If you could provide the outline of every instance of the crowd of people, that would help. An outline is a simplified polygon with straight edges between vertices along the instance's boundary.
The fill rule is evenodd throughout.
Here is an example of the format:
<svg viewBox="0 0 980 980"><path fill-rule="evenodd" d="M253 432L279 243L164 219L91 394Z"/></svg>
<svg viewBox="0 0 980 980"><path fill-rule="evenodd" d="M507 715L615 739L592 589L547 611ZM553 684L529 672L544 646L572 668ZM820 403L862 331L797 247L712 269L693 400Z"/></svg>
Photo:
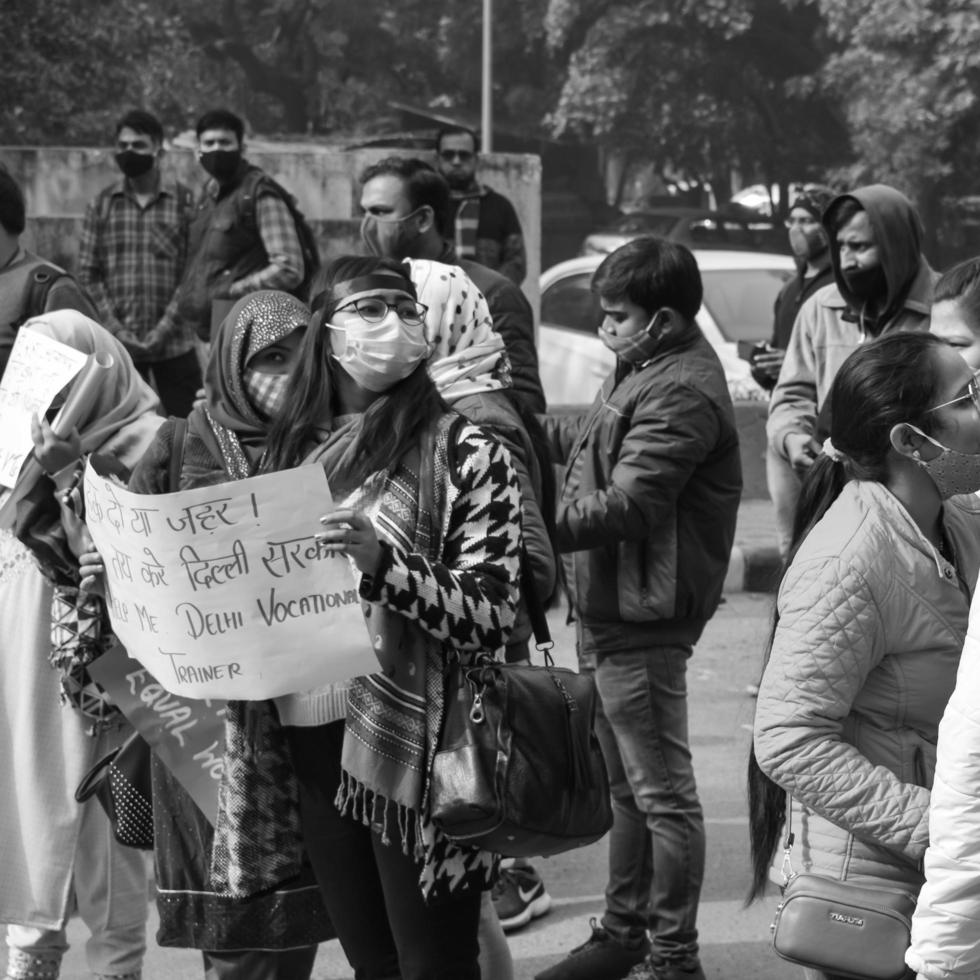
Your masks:
<svg viewBox="0 0 980 980"><path fill-rule="evenodd" d="M591 282L603 312L598 334L617 362L591 407L579 415L549 414L538 375L532 309L519 286L527 271L521 223L508 199L478 181L479 137L455 126L437 134L435 161L389 156L360 174L363 253L322 261L290 193L244 157L244 122L218 108L197 120L198 160L209 177L199 194L163 176L164 129L150 113L134 109L117 121L114 152L121 176L88 206L74 275L23 249L25 198L12 176L0 167L0 372L21 334L31 331L110 365L96 398L69 432L52 427L63 394L31 427L41 478L14 491L11 526L0 530L0 756L9 779L0 806L8 980L56 980L76 911L88 929L87 960L94 978L139 979L146 950L147 860L118 841L98 801L75 799L81 777L135 729L87 670L118 643L104 589L106 565L87 528L80 476L88 460L136 494L176 494L304 467L322 468L330 494L313 534L327 554L347 559L362 607L369 673L268 699L227 702L217 815L204 813L177 771L151 755L153 862L160 945L199 950L208 980L299 980L311 976L318 944L335 937L361 980L508 980L514 973L505 933L549 912L550 896L531 859L508 859L446 836L429 817L429 780L452 661L531 661L534 608L564 590L575 625L578 663L599 693L595 732L607 767L612 813L604 910L584 940L537 980L704 980L696 919L705 864L704 822L689 745L686 666L722 597L742 488L739 433L722 365L695 322L704 292L694 255L681 244L644 236L606 256ZM969 626L980 558L980 259L936 275L922 255L922 229L913 205L896 189L876 184L840 194L811 184L793 200L786 226L799 269L777 298L770 340L752 356L753 377L771 393L766 466L785 564L760 683L749 772L753 898L779 877L781 836L791 833L798 867L841 881L884 884L919 893L907 975L936 980L980 970L977 744L980 725L971 695L979 654ZM809 967L808 980L838 980Z"/></svg>

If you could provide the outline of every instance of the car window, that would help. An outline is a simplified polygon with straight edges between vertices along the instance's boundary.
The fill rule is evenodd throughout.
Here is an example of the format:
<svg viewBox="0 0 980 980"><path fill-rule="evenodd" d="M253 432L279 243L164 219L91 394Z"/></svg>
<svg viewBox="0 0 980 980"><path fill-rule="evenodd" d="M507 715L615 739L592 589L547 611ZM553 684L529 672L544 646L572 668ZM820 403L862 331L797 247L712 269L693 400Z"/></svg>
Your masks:
<svg viewBox="0 0 980 980"><path fill-rule="evenodd" d="M729 237L724 228L716 221L712 219L700 219L689 224L689 237L692 247L728 244Z"/></svg>
<svg viewBox="0 0 980 980"><path fill-rule="evenodd" d="M790 270L764 269L732 270L701 271L704 290L704 303L727 340L732 341L744 340L757 341L770 337L772 330L774 301L782 286L792 274Z"/></svg>
<svg viewBox="0 0 980 980"><path fill-rule="evenodd" d="M586 333L594 334L602 318L598 300L591 290L592 272L571 275L556 282L544 290L541 299L541 318L544 323Z"/></svg>

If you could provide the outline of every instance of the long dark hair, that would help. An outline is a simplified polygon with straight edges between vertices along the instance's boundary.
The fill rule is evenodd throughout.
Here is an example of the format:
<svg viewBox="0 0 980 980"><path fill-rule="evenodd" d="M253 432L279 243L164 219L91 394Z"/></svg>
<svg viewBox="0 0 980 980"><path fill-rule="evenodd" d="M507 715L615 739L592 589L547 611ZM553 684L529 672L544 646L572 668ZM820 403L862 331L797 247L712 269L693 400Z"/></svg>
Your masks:
<svg viewBox="0 0 980 980"><path fill-rule="evenodd" d="M324 318L332 315L334 286L343 281L377 272L395 273L402 281L392 284L415 297L415 289L406 267L397 261L373 257L343 256L319 271L312 285L314 317L303 341L300 358L289 379L284 409L271 428L263 471L274 471L298 465L316 438L317 424L336 413L337 372L343 370L332 357L328 329L323 326ZM354 486L375 471L393 469L408 450L417 443L421 433L435 418L449 410L430 379L424 361L412 373L379 396L365 411L353 454L353 465L345 476Z"/></svg>
<svg viewBox="0 0 980 980"><path fill-rule="evenodd" d="M831 422L831 442L843 456L839 461L821 453L805 476L795 513L791 546L784 571L790 566L802 543L851 479L882 481L886 478L891 427L903 422L912 423L928 434L934 426L927 410L936 403L937 381L933 351L946 343L930 333L903 333L888 334L856 349L841 367L830 389L835 411ZM759 769L753 746L749 756L747 777L752 878L747 904L764 894L769 867L785 822L786 792ZM778 623L778 611L774 610L763 666L768 663Z"/></svg>

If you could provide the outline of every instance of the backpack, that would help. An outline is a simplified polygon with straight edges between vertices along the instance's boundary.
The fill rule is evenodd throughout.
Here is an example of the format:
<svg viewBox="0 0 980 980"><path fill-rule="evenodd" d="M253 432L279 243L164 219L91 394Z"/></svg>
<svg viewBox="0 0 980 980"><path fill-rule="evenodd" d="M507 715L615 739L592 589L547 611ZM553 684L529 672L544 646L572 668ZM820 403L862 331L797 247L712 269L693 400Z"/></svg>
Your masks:
<svg viewBox="0 0 980 980"><path fill-rule="evenodd" d="M309 299L309 292L313 279L320 267L321 261L315 235L307 220L299 208L294 197L276 181L258 168L253 168L245 177L241 190L242 214L251 227L257 227L256 212L256 204L260 191L264 188L269 189L285 203L292 217L301 249L304 268L303 277L300 284L290 292L306 303Z"/></svg>
<svg viewBox="0 0 980 980"><path fill-rule="evenodd" d="M30 269L23 293L20 316L10 326L15 331L29 319L46 312L49 292L55 282L61 279L70 279L75 285L79 293L88 303L90 308L86 315L96 319L95 309L87 293L71 275L56 265L42 260Z"/></svg>

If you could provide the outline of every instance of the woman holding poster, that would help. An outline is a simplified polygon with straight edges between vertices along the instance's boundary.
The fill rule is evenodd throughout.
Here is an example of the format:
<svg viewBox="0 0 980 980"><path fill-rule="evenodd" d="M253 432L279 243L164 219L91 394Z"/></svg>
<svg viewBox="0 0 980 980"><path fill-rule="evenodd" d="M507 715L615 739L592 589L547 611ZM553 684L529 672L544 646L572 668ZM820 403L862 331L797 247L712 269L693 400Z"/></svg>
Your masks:
<svg viewBox="0 0 980 980"><path fill-rule="evenodd" d="M21 331L34 331L85 354L98 354L106 368L96 398L80 418L77 439L58 440L44 422L35 426L38 458L48 472L18 504L13 532L0 531L0 765L5 781L0 799L3 886L0 890L0 922L7 922L7 978L56 979L67 943L64 926L76 907L92 934L87 944L88 965L93 977L139 978L145 949L147 882L143 853L117 844L98 801L77 804L73 791L95 761L123 742L132 730L123 717L104 702L87 677L84 664L113 642L97 600L78 597L78 554L84 547L84 529L60 507L54 492L73 481L83 455L97 453L120 473L135 465L161 423L156 395L140 377L123 345L83 314L64 309L26 322Z"/></svg>
<svg viewBox="0 0 980 980"><path fill-rule="evenodd" d="M311 869L301 858L276 864L274 886L258 895L220 873L223 849L210 822L170 770L155 758L153 771L155 851L160 927L157 938L161 945L202 950L207 980L304 980L310 976L318 943L333 937ZM218 485L253 475L267 448L270 423L282 408L288 373L294 363L311 313L305 305L285 292L261 291L238 300L215 334L205 376L205 399L191 411L184 436L175 420L168 420L132 476L128 489L146 495ZM248 835L272 851L288 851L279 838L278 815L296 812L288 791L291 771L282 730L267 703L228 702L225 735L234 752L260 753L266 766L248 785L253 807L249 812ZM299 831L296 819L289 840L295 844Z"/></svg>
<svg viewBox="0 0 980 980"><path fill-rule="evenodd" d="M312 861L333 927L358 978L479 978L477 932L482 892L491 885L495 856L451 843L433 828L425 808L427 775L443 712L443 667L446 650L467 658L481 651L502 654L514 622L521 544L519 487L507 453L480 429L448 410L428 374L424 313L405 265L374 258L345 257L334 262L314 285L314 315L288 386L285 407L271 430L266 470L315 463L324 467L337 508L323 517L323 545L349 557L355 568L368 626L364 642L373 646L380 672L345 683L276 700L287 730L298 780L303 841ZM379 740L378 732L399 731L397 750ZM245 853L231 845L228 863L239 866ZM328 636L311 655L330 655Z"/></svg>

